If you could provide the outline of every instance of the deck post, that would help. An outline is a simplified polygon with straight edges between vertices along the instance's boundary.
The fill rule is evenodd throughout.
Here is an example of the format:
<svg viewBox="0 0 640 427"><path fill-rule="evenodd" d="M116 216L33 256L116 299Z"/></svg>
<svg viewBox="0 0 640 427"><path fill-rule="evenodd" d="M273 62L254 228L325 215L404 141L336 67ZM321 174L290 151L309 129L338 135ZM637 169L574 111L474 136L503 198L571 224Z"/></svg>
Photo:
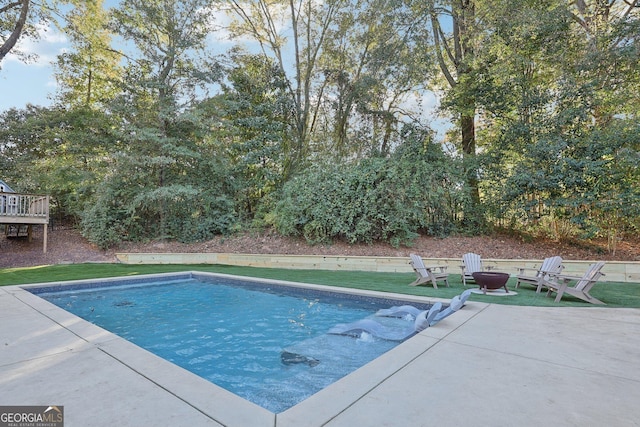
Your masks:
<svg viewBox="0 0 640 427"><path fill-rule="evenodd" d="M46 221L43 225L43 253L45 253L46 255L47 249L47 244L49 216L50 197L51 196L47 195L45 197L45 201Z"/></svg>

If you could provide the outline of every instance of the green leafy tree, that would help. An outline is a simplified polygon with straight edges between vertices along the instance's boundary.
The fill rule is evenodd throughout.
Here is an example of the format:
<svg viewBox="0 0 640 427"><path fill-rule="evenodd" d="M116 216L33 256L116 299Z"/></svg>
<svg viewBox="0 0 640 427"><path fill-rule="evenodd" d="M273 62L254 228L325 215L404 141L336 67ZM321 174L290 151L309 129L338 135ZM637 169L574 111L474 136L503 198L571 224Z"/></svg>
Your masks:
<svg viewBox="0 0 640 427"><path fill-rule="evenodd" d="M438 65L445 83L438 86L447 88L444 101L445 108L452 112L460 134L458 141L467 171L467 183L470 194L471 205L466 209L467 221L471 225L481 223L479 186L476 153L476 118L477 106L476 79L481 71L477 67L476 61L484 37L486 33L476 9L483 5L476 0L454 0L450 1L420 1L412 3L416 13L429 19L428 28L430 32L434 50Z"/></svg>
<svg viewBox="0 0 640 427"><path fill-rule="evenodd" d="M607 237L612 249L619 238L638 229L638 194L632 183L638 180L638 169L633 164L638 155L638 139L636 134L638 79L631 70L638 66L638 53L631 47L637 38L637 12L624 2L594 3L577 2L570 7L564 3L551 1L546 3L532 2L526 7L514 11L510 2L502 3L493 21L497 30L491 46L495 56L487 68L491 79L481 80L486 96L479 98L486 112L487 122L494 126L483 135L488 142L485 191L501 216L512 215L512 225L523 224L542 230L554 238L591 237Z"/></svg>
<svg viewBox="0 0 640 427"><path fill-rule="evenodd" d="M0 40L2 40L0 47L0 63L4 58L14 47L25 29L29 13L31 0L21 0L19 1L5 1L0 4Z"/></svg>
<svg viewBox="0 0 640 427"><path fill-rule="evenodd" d="M40 39L40 35L39 28L46 26L52 21L52 16L61 14L56 8L58 4L56 1L50 2L35 2L31 0L2 0L0 3L0 64L10 52L22 61L29 62L38 57L35 54L23 51L19 48L18 40L25 39L36 41Z"/></svg>
<svg viewBox="0 0 640 427"><path fill-rule="evenodd" d="M424 52L424 43L413 31L417 20L409 8L394 0L371 0L352 3L337 15L335 24L330 27L322 58L324 97L325 110L334 112L323 117L328 129L327 148L338 160L350 158L355 155L361 157L379 153L387 156L399 142L399 131L404 123L417 120L417 108L410 108L411 100L421 88L430 72L431 62Z"/></svg>
<svg viewBox="0 0 640 427"><path fill-rule="evenodd" d="M70 39L72 49L59 56L56 66L56 78L58 85L58 100L67 107L106 108L108 104L116 95L121 72L119 65L121 57L111 46L112 35L107 28L109 17L104 8L103 0L72 0L73 9L67 14L63 29Z"/></svg>
<svg viewBox="0 0 640 427"><path fill-rule="evenodd" d="M109 117L99 112L78 109L71 112L56 108L44 108L30 106L23 110L13 109L3 113L0 117L0 150L3 160L0 166L1 173L21 191L39 194L46 193L51 195L57 218L76 220L90 201L96 186L101 180L110 166L108 151L115 146L114 136L110 134L111 124Z"/></svg>
<svg viewBox="0 0 640 427"><path fill-rule="evenodd" d="M574 82L583 90L587 90L590 113L596 122L596 126L605 126L619 114L637 114L637 107L629 109L629 98L637 99L637 90L638 81L637 72L638 60L637 45L640 41L638 36L640 27L640 9L637 1L619 0L604 1L588 0L575 1L569 10L572 20L577 24L573 26L573 35L581 54L568 64L581 74Z"/></svg>
<svg viewBox="0 0 640 427"><path fill-rule="evenodd" d="M524 213L534 220L540 213L538 201L559 189L555 182L546 182L553 177L558 178L557 174L551 173L555 158L556 142L549 132L553 126L550 107L557 98L558 83L562 74L557 65L567 53L567 38L569 34L569 16L565 7L552 0L547 2L524 2L516 8L512 2L495 1L491 3L492 14L485 21L487 26L494 29L492 38L487 39L484 51L476 60L477 67L483 70L476 80L476 101L483 126L477 133L479 147L483 150L479 158L481 166L480 185L486 208L492 212L494 219L501 220L509 214L500 194L518 194L522 195L516 210ZM514 177L514 186L507 185L506 180ZM531 159L526 153L534 153L538 153ZM533 175L522 173L529 169Z"/></svg>
<svg viewBox="0 0 640 427"><path fill-rule="evenodd" d="M126 0L114 12L113 29L136 48L129 54L120 95L112 105L112 111L120 121L117 131L123 148L115 154L113 170L98 192L94 209L87 212L83 219L85 233L104 247L116 243L117 239L174 238L185 241L206 238L231 228L235 208L229 183L233 175L225 173L224 161L205 140L209 123L192 109L197 99L206 95L206 90L219 76L217 65L206 59L206 41L213 12L208 2L201 0L178 2L167 0L144 1Z"/></svg>
<svg viewBox="0 0 640 427"><path fill-rule="evenodd" d="M270 200L270 195L282 186L286 161L284 148L293 137L291 100L288 95L285 77L276 63L263 55L253 55L237 51L231 54L232 63L227 74L227 82L222 85L223 94L204 102L198 109L215 124L208 138L228 155L237 178L242 178L244 188L237 194L238 203L247 217L256 219L263 200Z"/></svg>
<svg viewBox="0 0 640 427"><path fill-rule="evenodd" d="M34 186L26 182L26 178L22 171L29 169L32 162L36 161L43 156L40 146L40 137L46 129L45 123L37 118L46 115L47 109L31 105L24 109L10 109L0 114L0 166L3 179L9 182L14 182L17 191L35 191Z"/></svg>
<svg viewBox="0 0 640 427"><path fill-rule="evenodd" d="M230 11L235 20L230 29L233 35L238 36L249 37L257 43L266 56L273 58L286 77L287 88L292 106L293 137L283 148L285 155L284 176L289 177L306 166L310 150L310 146L320 109L320 102L322 98L322 84L318 84L318 76L321 71L321 58L330 27L335 24L336 16L346 3L342 0L331 0L327 2L284 0L269 1L263 0L252 1L232 0L230 4Z"/></svg>

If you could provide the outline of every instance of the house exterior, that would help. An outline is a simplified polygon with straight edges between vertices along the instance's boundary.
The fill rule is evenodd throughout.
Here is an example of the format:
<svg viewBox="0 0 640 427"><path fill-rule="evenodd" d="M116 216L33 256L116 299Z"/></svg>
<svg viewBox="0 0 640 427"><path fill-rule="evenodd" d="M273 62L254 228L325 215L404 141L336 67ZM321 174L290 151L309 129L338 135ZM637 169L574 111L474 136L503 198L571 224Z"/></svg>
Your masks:
<svg viewBox="0 0 640 427"><path fill-rule="evenodd" d="M14 199L9 199L10 196L4 195L0 195L0 214L4 214L7 213L9 203L14 202ZM0 193L16 193L7 183L2 180L0 180Z"/></svg>
<svg viewBox="0 0 640 427"><path fill-rule="evenodd" d="M2 180L0 178L0 193L5 192L11 193L15 193L15 191L7 184Z"/></svg>

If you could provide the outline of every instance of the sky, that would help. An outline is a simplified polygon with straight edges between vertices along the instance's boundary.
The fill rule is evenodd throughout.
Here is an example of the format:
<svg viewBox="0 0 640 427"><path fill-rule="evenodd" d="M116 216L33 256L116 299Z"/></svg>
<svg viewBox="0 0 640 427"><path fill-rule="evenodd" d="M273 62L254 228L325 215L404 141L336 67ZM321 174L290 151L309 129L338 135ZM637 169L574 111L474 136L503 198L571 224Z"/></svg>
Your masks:
<svg viewBox="0 0 640 427"><path fill-rule="evenodd" d="M56 90L52 64L56 59L56 55L62 53L67 46L67 41L64 35L56 31L42 27L38 30L42 39L36 42L23 38L19 40L18 46L24 52L34 53L38 54L38 60L26 65L10 52L0 64L0 112L13 107L23 108L28 104L47 106L53 104L49 98L54 95Z"/></svg>

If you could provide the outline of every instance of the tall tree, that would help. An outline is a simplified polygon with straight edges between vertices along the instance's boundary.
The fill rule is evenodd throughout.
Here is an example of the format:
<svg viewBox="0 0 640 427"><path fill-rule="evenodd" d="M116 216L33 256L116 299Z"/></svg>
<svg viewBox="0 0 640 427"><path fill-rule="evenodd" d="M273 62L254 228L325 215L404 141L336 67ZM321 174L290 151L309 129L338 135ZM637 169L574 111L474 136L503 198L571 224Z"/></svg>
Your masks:
<svg viewBox="0 0 640 427"><path fill-rule="evenodd" d="M591 112L596 123L606 125L616 114L623 113L620 108L628 97L628 83L636 79L637 71L637 47L640 42L639 32L640 18L640 0L579 0L571 3L570 11L572 19L577 23L575 27L576 41L580 44L583 53L579 59L579 63L574 63L590 82L590 91L594 97L591 107Z"/></svg>
<svg viewBox="0 0 640 427"><path fill-rule="evenodd" d="M97 111L77 110L70 112L63 109L29 106L23 110L12 109L0 114L0 161L0 175L9 177L25 192L46 192L52 196L56 214L63 218L77 219L94 192L97 184L104 177L110 166L110 150L114 150L117 145L112 136L110 118L105 113Z"/></svg>
<svg viewBox="0 0 640 427"><path fill-rule="evenodd" d="M234 36L247 36L258 43L264 54L272 57L287 76L288 89L294 110L295 137L290 146L285 147L287 162L285 166L285 176L289 175L297 168L301 168L306 160L310 142L319 112L319 103L321 99L322 85L317 85L317 77L320 72L320 60L329 28L335 23L336 15L347 2L343 0L330 0L322 3L312 0L277 0L273 1L261 0L254 1L232 0L230 11L235 18L235 22L231 29Z"/></svg>
<svg viewBox="0 0 640 427"><path fill-rule="evenodd" d="M204 102L198 109L214 123L208 139L228 155L235 177L243 181L243 188L238 195L239 204L243 209L243 215L254 219L264 199L282 186L285 161L283 146L287 145L293 135L291 99L288 95L286 81L281 69L274 60L259 54L249 54L239 49L231 52L232 63L227 72L227 81L222 84L222 94Z"/></svg>
<svg viewBox="0 0 640 427"><path fill-rule="evenodd" d="M640 225L639 213L640 195L637 185L640 175L637 159L640 154L640 141L637 130L637 124L640 113L639 103L640 81L637 71L640 67L640 2L636 0L582 0L571 3L571 17L576 24L573 28L575 44L581 53L564 65L567 85L563 86L563 93L570 95L560 98L571 108L582 107L584 122L581 132L576 132L574 127L564 126L581 137L571 148L572 158L581 154L585 166L571 169L574 173L578 173L587 184L585 189L574 194L581 195L573 206L588 207L589 215L574 214L593 234L609 238L610 249L614 250L618 240L630 234L635 235Z"/></svg>
<svg viewBox="0 0 640 427"><path fill-rule="evenodd" d="M127 53L129 80L124 82L126 91L140 99L146 99L155 104L156 112L160 117L164 107L172 112L174 108L192 104L195 99L204 97L208 86L220 75L215 63L206 57L206 42L215 15L208 0L189 0L182 2L171 0L124 0L113 12L113 28L127 42L136 47L132 52Z"/></svg>
<svg viewBox="0 0 640 427"><path fill-rule="evenodd" d="M460 133L459 146L463 156L468 184L472 202L466 213L467 220L473 224L480 221L477 209L480 203L478 172L476 157L476 116L477 108L475 80L478 73L476 66L476 57L483 34L479 25L479 19L476 14L478 0L449 0L445 1L430 0L413 2L416 12L429 19L429 27L438 64L447 88L445 103L448 110L452 111Z"/></svg>
<svg viewBox="0 0 640 427"><path fill-rule="evenodd" d="M482 91L477 101L483 110L483 121L489 125L482 135L489 160L483 170L489 174L484 190L497 208L507 208L517 224L543 231L556 238L573 237L578 233L591 236L606 236L612 241L638 227L638 192L632 182L639 180L638 168L633 165L639 151L637 132L633 131L638 116L637 97L639 80L633 71L640 66L637 45L638 12L622 2L595 2L523 1L515 9L513 1L491 1L495 14L487 21L494 29L488 45L491 55L485 55L479 62L487 71L478 81Z"/></svg>
<svg viewBox="0 0 640 427"><path fill-rule="evenodd" d="M39 36L37 29L37 24L46 24L50 18L52 5L35 3L31 0L0 0L0 64L9 52L11 52L25 61L31 59L31 55L25 52L21 52L16 46L20 38L27 37L31 39L37 40Z"/></svg>
<svg viewBox="0 0 640 427"><path fill-rule="evenodd" d="M125 146L117 157L114 174L97 206L111 206L109 214L114 216L116 222L129 221L131 234L137 237L175 237L183 239L199 233L189 233L191 226L186 224L210 210L211 200L217 196L214 185L207 186L207 178L217 179L206 172L214 160L201 153L205 125L190 109L198 98L205 98L207 88L220 76L215 63L206 61L206 41L213 18L213 11L208 0L124 0L114 12L114 29L133 49L127 53L128 62L122 83L121 94L113 104L113 112L121 118L120 136ZM209 228L205 225L201 235L207 235ZM205 218L204 225L211 218Z"/></svg>
<svg viewBox="0 0 640 427"><path fill-rule="evenodd" d="M82 106L89 108L104 107L115 96L121 71L119 65L122 56L111 47L112 34L107 28L109 17L102 0L71 0L73 8L67 15L63 29L71 41L72 49L58 56L56 78L58 85L58 99L65 105L72 107Z"/></svg>
<svg viewBox="0 0 640 427"><path fill-rule="evenodd" d="M403 121L414 121L417 115L408 105L431 72L429 58L419 54L425 51L421 41L413 32L417 19L402 2L397 0L366 0L349 2L350 6L337 15L336 24L330 28L322 60L325 83L325 102L330 104L334 114L326 118L331 124L330 143L331 151L343 159L354 155L389 154L398 138L398 129Z"/></svg>
<svg viewBox="0 0 640 427"><path fill-rule="evenodd" d="M570 29L568 14L565 7L556 0L525 0L515 4L510 0L497 0L484 3L493 12L486 15L485 22L493 34L485 40L483 54L476 57L476 66L483 71L476 76L476 99L480 118L484 126L478 133L483 155L483 170L493 178L479 184L487 201L498 203L499 197L494 197L505 189L502 185L494 185L519 165L547 172L548 181L539 177L539 192L560 191L551 177L558 177L546 169L554 167L550 158L543 164L535 166L527 161L523 155L542 140L547 140L549 134L552 106L556 102L559 83L562 79L562 73L557 65L570 53L567 47ZM537 196L528 198L525 204L532 200L540 200ZM537 207L532 205L532 212L538 212ZM538 146L540 155L546 150Z"/></svg>

